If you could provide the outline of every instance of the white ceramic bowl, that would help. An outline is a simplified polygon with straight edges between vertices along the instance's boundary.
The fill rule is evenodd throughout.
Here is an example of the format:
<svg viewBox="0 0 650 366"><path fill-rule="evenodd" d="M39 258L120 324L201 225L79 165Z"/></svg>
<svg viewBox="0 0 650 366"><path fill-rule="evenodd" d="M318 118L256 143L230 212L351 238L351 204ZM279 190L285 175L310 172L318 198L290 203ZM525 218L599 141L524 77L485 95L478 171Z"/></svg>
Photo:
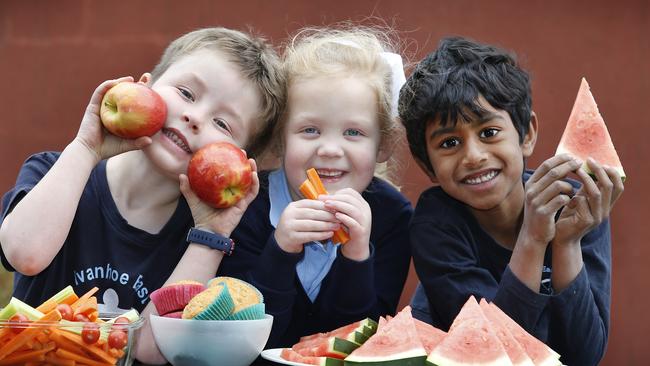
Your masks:
<svg viewBox="0 0 650 366"><path fill-rule="evenodd" d="M201 320L189 320L163 317L151 314L150 318L151 326L156 343L163 356L174 366L209 366L213 365L248 366L259 356L267 341L272 327L273 317L267 314L264 319L256 320L225 320L221 321Z"/></svg>

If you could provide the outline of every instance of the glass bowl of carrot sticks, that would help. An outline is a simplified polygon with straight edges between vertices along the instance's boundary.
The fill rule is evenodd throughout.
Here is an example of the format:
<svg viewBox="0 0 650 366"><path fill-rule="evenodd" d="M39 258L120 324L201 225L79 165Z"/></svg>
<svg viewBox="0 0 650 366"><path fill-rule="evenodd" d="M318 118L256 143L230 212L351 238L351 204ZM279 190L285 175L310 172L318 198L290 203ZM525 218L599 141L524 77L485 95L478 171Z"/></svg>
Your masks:
<svg viewBox="0 0 650 366"><path fill-rule="evenodd" d="M0 365L57 365L68 366L83 365L106 366L112 365L129 366L134 362L135 340L144 321L135 309L119 314L99 313L97 305L97 300L94 295L96 288L78 297L71 287L67 287L37 307L33 307L15 298L0 310Z"/></svg>

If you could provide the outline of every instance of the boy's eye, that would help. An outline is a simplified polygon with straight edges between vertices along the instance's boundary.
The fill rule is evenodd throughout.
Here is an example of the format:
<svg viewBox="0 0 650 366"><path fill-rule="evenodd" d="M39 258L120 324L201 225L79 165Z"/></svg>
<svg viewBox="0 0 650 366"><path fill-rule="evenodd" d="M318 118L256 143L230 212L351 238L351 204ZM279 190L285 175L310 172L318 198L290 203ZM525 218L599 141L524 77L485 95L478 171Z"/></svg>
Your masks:
<svg viewBox="0 0 650 366"><path fill-rule="evenodd" d="M344 135L356 137L356 136L360 136L362 135L361 131L360 131L356 129L347 129L344 133Z"/></svg>
<svg viewBox="0 0 650 366"><path fill-rule="evenodd" d="M458 145L461 142L456 138L447 138L440 143L440 147L444 149L447 149L452 148Z"/></svg>
<svg viewBox="0 0 650 366"><path fill-rule="evenodd" d="M183 95L183 97L191 101L194 101L194 97L192 93L188 90L184 88L180 87L178 88L179 92Z"/></svg>
<svg viewBox="0 0 650 366"><path fill-rule="evenodd" d="M229 132L230 132L230 129L227 123L223 119L215 118L213 119L213 123L215 127L223 129Z"/></svg>
<svg viewBox="0 0 650 366"><path fill-rule="evenodd" d="M494 128L489 128L482 130L479 135L482 138L487 138L495 136L499 133L499 130L498 130Z"/></svg>

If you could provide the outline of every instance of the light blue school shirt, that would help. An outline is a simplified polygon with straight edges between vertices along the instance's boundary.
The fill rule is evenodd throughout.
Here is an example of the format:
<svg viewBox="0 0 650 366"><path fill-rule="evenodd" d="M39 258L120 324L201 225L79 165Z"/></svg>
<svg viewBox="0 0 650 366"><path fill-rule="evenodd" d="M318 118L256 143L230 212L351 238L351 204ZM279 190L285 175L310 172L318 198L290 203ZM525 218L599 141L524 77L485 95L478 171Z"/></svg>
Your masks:
<svg viewBox="0 0 650 366"><path fill-rule="evenodd" d="M337 255L337 246L341 244L333 244L329 238L325 244L314 241L304 244L304 258L296 264L296 272L301 283L306 293L312 302L314 302L319 292L322 281L329 271ZM282 168L269 173L269 195L270 205L269 218L272 225L276 228L282 213L292 200L284 170Z"/></svg>

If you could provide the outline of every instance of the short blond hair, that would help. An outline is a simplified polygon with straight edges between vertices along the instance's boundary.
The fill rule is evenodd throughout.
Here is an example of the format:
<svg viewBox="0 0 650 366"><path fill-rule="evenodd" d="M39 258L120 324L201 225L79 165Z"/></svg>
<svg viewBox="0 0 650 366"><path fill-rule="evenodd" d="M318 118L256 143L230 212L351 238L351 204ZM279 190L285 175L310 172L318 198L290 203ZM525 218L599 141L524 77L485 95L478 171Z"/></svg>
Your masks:
<svg viewBox="0 0 650 366"><path fill-rule="evenodd" d="M403 134L402 127L395 118L392 109L392 69L382 56L382 52L396 52L391 32L386 29L368 27L343 25L337 28L306 28L299 31L290 41L284 50L282 66L286 77L287 89L296 81L333 76L352 76L363 79L376 93L378 105L377 113L381 135L381 146L386 147L396 144ZM275 149L276 153L282 153L284 149L283 133L286 126L286 116L283 116L276 126L274 133ZM391 168L395 159L391 156L388 162L377 164L374 174L394 184Z"/></svg>
<svg viewBox="0 0 650 366"><path fill-rule="evenodd" d="M240 68L243 75L257 87L261 97L262 107L258 115L259 126L249 138L245 149L249 157L255 158L263 154L270 143L273 129L283 111L286 101L286 84L279 57L273 48L263 38L235 30L219 27L214 27L195 30L176 39L166 48L159 62L152 71L152 81L156 81L170 66L181 58L198 50L211 49L219 52Z"/></svg>

